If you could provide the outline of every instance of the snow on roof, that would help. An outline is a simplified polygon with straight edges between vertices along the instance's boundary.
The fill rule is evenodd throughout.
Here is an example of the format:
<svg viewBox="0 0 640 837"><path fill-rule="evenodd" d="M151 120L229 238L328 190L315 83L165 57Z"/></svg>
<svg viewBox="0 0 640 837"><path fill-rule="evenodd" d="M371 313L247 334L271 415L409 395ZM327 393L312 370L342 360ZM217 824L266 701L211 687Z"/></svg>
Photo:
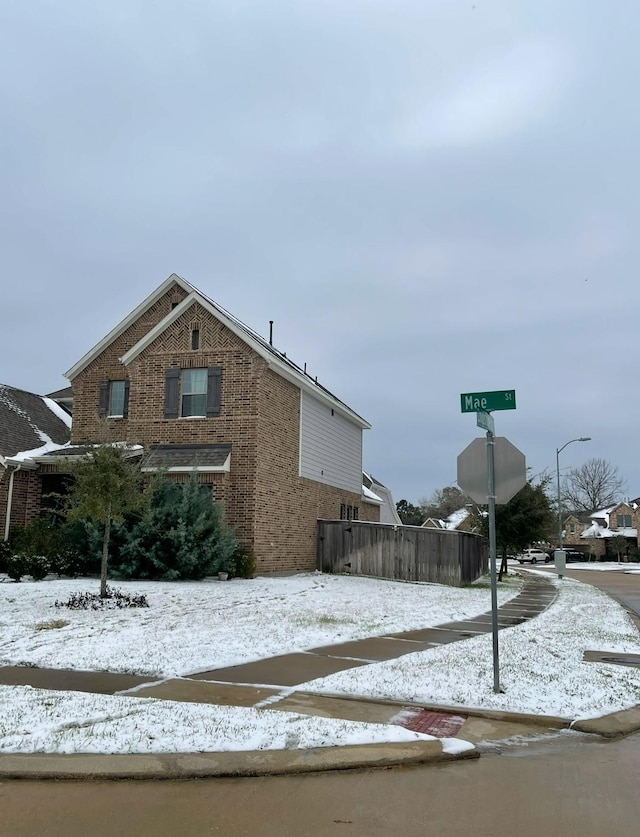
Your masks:
<svg viewBox="0 0 640 837"><path fill-rule="evenodd" d="M362 485L362 494L364 498L368 501L375 503L383 504L384 501L376 494L364 485Z"/></svg>
<svg viewBox="0 0 640 837"><path fill-rule="evenodd" d="M70 416L51 399L6 385L0 384L0 454L3 458L14 457L19 453L32 451L44 444L54 443L58 445L65 445L69 439Z"/></svg>
<svg viewBox="0 0 640 837"><path fill-rule="evenodd" d="M42 399L47 407L62 421L65 423L68 428L71 428L72 423L72 419L71 415L52 399L43 395Z"/></svg>
<svg viewBox="0 0 640 837"><path fill-rule="evenodd" d="M19 452L12 456L5 458L8 463L24 463L32 461L34 458L69 447L69 443L63 444L57 444L47 437L42 446L31 450ZM33 468L38 467L34 463ZM41 434L44 438L46 434Z"/></svg>
<svg viewBox="0 0 640 837"><path fill-rule="evenodd" d="M613 538L617 536L620 536L628 538L633 538L637 537L637 529L630 527L622 527L615 529L611 529L607 527L600 526L596 521L593 524L582 532L580 536L582 538Z"/></svg>
<svg viewBox="0 0 640 837"><path fill-rule="evenodd" d="M464 522L470 514L470 510L466 508L461 508L451 513L444 522L445 524L445 528L454 529L456 528Z"/></svg>

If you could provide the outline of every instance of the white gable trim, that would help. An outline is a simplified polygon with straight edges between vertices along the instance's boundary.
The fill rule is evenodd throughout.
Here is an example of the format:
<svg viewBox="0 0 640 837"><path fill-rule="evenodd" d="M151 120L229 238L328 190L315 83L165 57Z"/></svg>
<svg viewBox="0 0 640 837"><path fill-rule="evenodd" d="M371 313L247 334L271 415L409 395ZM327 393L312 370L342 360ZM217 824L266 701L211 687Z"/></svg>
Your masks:
<svg viewBox="0 0 640 837"><path fill-rule="evenodd" d="M314 382L314 380L278 358L276 354L269 351L247 331L239 327L237 323L191 286L185 283L181 286L191 291L189 295L121 357L120 361L127 366L192 305L198 303L267 362L268 366L281 376L328 405L362 429L369 429L371 425L340 401Z"/></svg>
<svg viewBox="0 0 640 837"><path fill-rule="evenodd" d="M170 276L149 296L141 303L123 320L63 375L71 381L128 328L144 313L158 301L173 285L178 285L189 293L193 291L192 287L175 273Z"/></svg>

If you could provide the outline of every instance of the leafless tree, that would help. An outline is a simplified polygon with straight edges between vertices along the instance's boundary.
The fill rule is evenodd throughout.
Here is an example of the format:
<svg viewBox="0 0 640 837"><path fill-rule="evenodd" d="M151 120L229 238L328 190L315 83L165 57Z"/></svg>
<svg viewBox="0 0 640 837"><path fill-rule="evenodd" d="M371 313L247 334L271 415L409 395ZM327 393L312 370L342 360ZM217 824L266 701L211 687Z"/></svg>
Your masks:
<svg viewBox="0 0 640 837"><path fill-rule="evenodd" d="M614 504L622 500L626 486L626 482L620 475L616 466L601 458L592 458L579 467L571 469L563 480L563 498L565 506L574 511L586 511L591 512Z"/></svg>
<svg viewBox="0 0 640 837"><path fill-rule="evenodd" d="M436 489L429 498L424 498L419 501L420 506L424 519L431 517L439 519L444 519L454 512L468 505L472 502L468 496L456 486L448 486L441 489Z"/></svg>

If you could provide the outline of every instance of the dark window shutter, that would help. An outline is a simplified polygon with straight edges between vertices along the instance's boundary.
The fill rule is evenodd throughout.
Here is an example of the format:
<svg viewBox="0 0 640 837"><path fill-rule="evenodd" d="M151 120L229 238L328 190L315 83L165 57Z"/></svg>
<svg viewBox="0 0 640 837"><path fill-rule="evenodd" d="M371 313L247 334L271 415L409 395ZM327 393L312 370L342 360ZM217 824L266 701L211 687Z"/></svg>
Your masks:
<svg viewBox="0 0 640 837"><path fill-rule="evenodd" d="M130 383L127 379L124 383L124 396L123 413L123 417L128 417L129 393Z"/></svg>
<svg viewBox="0 0 640 837"><path fill-rule="evenodd" d="M109 388L109 381L101 381L99 385L98 406L99 418L106 418L108 410Z"/></svg>
<svg viewBox="0 0 640 837"><path fill-rule="evenodd" d="M166 370L165 381L165 393L164 418L177 418L179 415L179 391L180 369L176 368Z"/></svg>
<svg viewBox="0 0 640 837"><path fill-rule="evenodd" d="M208 373L207 396L207 418L220 415L221 391L221 367L208 367Z"/></svg>

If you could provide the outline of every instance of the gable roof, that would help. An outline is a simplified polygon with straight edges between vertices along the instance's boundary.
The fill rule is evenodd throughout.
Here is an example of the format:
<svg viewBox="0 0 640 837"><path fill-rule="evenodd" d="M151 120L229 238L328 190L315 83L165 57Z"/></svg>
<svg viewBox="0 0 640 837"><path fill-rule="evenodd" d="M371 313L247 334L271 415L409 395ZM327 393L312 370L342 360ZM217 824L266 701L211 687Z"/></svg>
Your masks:
<svg viewBox="0 0 640 837"><path fill-rule="evenodd" d="M47 445L63 445L69 443L71 418L59 405L49 398L5 385L0 384L0 461L22 452L35 450Z"/></svg>
<svg viewBox="0 0 640 837"><path fill-rule="evenodd" d="M74 378L147 310L176 284L189 294L171 312L119 359L126 366L133 360L192 305L200 304L259 355L280 375L321 400L326 402L363 429L370 429L370 424L288 358L260 335L177 274L172 274L148 297L104 338L64 374L70 381Z"/></svg>
<svg viewBox="0 0 640 837"><path fill-rule="evenodd" d="M134 309L113 329L66 372L64 373L64 377L71 381L128 328L143 314L150 308L169 290L176 284L182 287L189 293L191 289L177 274L172 274L154 291Z"/></svg>

